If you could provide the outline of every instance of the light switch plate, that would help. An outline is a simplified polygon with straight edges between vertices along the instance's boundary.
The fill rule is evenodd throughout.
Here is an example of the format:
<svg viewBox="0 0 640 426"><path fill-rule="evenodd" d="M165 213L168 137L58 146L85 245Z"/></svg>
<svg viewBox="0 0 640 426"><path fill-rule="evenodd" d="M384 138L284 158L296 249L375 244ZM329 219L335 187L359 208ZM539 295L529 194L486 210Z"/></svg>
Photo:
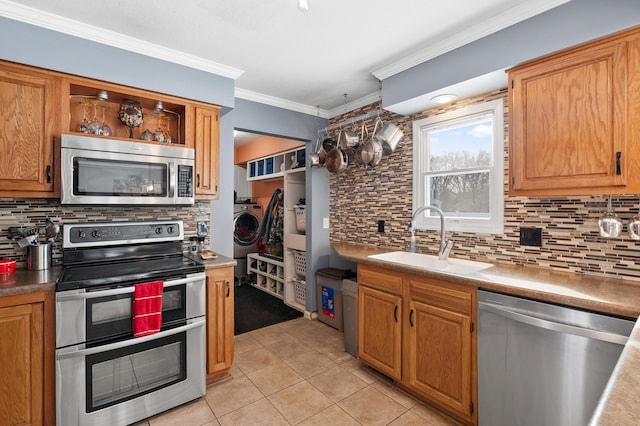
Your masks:
<svg viewBox="0 0 640 426"><path fill-rule="evenodd" d="M329 229L329 219L330 218L326 217L324 218L323 219L323 228L325 229Z"/></svg>

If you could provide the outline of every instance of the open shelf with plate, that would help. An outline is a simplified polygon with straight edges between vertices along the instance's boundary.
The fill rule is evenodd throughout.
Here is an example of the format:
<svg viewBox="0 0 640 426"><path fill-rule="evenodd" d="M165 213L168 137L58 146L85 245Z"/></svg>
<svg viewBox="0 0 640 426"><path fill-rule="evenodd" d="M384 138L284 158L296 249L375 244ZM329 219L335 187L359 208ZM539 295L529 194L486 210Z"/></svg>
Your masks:
<svg viewBox="0 0 640 426"><path fill-rule="evenodd" d="M130 88L125 89L119 86L103 82L96 82L83 79L69 79L68 84L69 93L68 114L69 120L66 132L72 132L140 142L183 145L192 146L189 133L185 133L185 115L190 107L186 101L166 95L147 92Z"/></svg>

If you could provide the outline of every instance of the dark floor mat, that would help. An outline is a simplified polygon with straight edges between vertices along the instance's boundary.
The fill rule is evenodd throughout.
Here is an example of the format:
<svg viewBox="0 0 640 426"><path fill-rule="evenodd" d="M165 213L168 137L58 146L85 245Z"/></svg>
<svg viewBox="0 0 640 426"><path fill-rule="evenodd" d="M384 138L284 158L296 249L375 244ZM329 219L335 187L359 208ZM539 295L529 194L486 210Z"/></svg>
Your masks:
<svg viewBox="0 0 640 426"><path fill-rule="evenodd" d="M263 291L250 285L243 285L234 287L234 334L237 335L278 323L301 317L303 313L286 305L282 300L270 295Z"/></svg>

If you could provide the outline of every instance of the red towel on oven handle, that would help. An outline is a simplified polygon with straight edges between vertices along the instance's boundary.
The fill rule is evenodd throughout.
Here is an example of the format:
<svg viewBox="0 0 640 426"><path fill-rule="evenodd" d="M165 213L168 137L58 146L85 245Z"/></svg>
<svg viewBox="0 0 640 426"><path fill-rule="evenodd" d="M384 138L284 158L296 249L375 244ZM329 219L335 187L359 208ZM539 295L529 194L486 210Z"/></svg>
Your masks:
<svg viewBox="0 0 640 426"><path fill-rule="evenodd" d="M152 282L134 284L134 293L132 301L132 325L134 337L139 337L156 333L160 330L162 322L162 297L164 281L156 281Z"/></svg>

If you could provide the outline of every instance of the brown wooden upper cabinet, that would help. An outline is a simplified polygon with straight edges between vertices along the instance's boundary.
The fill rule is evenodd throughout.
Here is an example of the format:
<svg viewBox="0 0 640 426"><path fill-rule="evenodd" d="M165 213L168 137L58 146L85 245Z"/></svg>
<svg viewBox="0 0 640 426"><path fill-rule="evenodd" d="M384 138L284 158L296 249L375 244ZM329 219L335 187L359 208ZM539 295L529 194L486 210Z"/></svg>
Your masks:
<svg viewBox="0 0 640 426"><path fill-rule="evenodd" d="M219 179L219 107L160 93L8 62L0 61L0 197L56 198L60 196L58 177L60 173L58 141L61 133L79 133L84 124L95 122L108 124L111 133L91 136L155 144L175 144L195 149L195 195L197 199L213 199L218 197ZM130 129L119 121L118 114L121 102L131 100L139 103L143 113L143 125ZM159 140L144 139L145 135L163 134ZM107 96L99 96L103 91Z"/></svg>
<svg viewBox="0 0 640 426"><path fill-rule="evenodd" d="M640 115L640 27L529 62L509 70L509 186L511 195L579 195L615 193L640 193L640 170L637 145L640 141L640 127L637 123Z"/></svg>
<svg viewBox="0 0 640 426"><path fill-rule="evenodd" d="M196 197L201 198L218 199L219 175L219 108L195 106L195 145L196 150L195 167L195 191Z"/></svg>
<svg viewBox="0 0 640 426"><path fill-rule="evenodd" d="M20 197L27 196L52 197L55 187L54 158L54 138L57 128L56 106L59 86L54 76L23 66L1 63L0 71L0 195Z"/></svg>

